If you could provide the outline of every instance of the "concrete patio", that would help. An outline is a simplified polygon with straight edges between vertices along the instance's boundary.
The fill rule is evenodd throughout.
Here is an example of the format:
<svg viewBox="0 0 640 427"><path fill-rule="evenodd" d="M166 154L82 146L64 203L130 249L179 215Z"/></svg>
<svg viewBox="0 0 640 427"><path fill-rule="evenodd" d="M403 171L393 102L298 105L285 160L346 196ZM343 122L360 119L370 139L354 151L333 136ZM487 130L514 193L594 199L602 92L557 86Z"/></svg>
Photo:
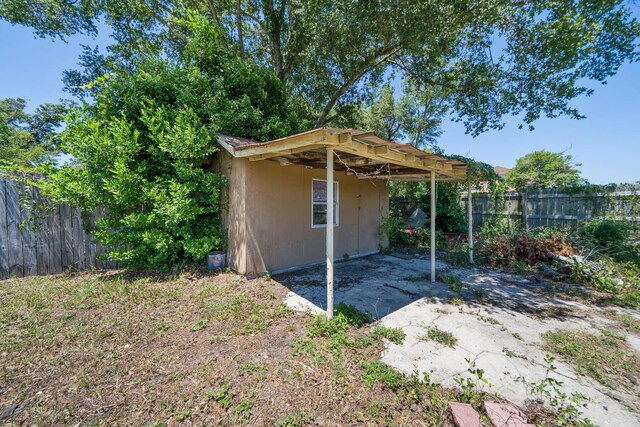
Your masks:
<svg viewBox="0 0 640 427"><path fill-rule="evenodd" d="M537 278L474 268L453 268L441 261L436 262L439 274L456 277L461 283L449 286L439 281L430 284L428 275L429 259L381 255L375 255L335 263L335 303L352 304L362 311L368 312L386 326L403 328L407 336L401 345L389 343L381 357L384 362L406 373L416 372L429 374L431 381L454 386L454 379L467 376L468 359L484 370L491 388L487 390L520 405L530 398L528 387L514 380L518 377L525 378L528 383L541 381L546 375L545 353L541 346L543 332L559 330L586 330L592 332L616 329L614 322L602 315L601 310L567 298L560 298ZM590 400L583 414L593 422L602 426L640 425L640 390L637 385L612 390L585 376L577 376L570 365L556 359L557 370L552 376L564 383L563 391L567 393L580 392ZM325 265L320 265L305 270L274 276L276 280L290 288L285 302L295 310L323 313L326 306ZM425 339L427 330L433 327L452 333L458 342L451 347ZM640 337L625 333L628 343L640 353ZM631 314L640 318L640 312L626 311Z"/></svg>

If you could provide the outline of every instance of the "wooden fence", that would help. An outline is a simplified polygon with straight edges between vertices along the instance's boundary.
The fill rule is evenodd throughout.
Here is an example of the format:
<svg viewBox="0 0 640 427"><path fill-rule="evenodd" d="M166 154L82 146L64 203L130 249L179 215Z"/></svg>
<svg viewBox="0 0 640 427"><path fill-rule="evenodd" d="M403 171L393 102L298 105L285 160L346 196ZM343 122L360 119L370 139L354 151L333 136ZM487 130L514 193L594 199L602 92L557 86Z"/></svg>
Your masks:
<svg viewBox="0 0 640 427"><path fill-rule="evenodd" d="M79 209L61 205L51 205L40 213L29 216L29 209L34 205L33 201L46 201L39 194L37 189L27 186L23 182L0 176L0 278L61 273L70 269L79 270L94 268L108 268L115 267L114 263L103 261L98 257L106 251L83 229L83 218ZM97 212L89 218L84 218L85 224L90 225L101 213Z"/></svg>
<svg viewBox="0 0 640 427"><path fill-rule="evenodd" d="M575 228L579 222L595 218L605 218L640 222L640 187L632 190L572 194L553 189L537 190L530 190L525 193L511 192L506 192L503 197L489 193L473 193L473 217L474 225L481 227L491 216L496 214L502 216L515 226L523 226L527 229L540 227L559 228ZM468 197L464 195L461 202L466 206Z"/></svg>

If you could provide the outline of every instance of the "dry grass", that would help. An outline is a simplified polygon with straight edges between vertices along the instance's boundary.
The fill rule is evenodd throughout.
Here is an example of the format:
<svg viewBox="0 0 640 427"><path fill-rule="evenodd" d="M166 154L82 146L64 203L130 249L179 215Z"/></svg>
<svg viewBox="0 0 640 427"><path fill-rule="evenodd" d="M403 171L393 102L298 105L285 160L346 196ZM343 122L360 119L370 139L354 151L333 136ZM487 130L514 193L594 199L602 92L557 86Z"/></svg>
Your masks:
<svg viewBox="0 0 640 427"><path fill-rule="evenodd" d="M632 378L637 380L640 370L640 355L631 348L623 335L610 331L604 330L600 335L581 331L564 331L548 332L543 335L545 350L556 354L573 365L577 374L590 376L600 383L612 389L624 388L633 391L635 387Z"/></svg>
<svg viewBox="0 0 640 427"><path fill-rule="evenodd" d="M14 279L0 282L0 410L13 403L23 410L4 422L26 425L255 425L262 426L345 425L449 425L445 404L457 394L419 379L395 374L377 362L384 336L394 337L393 330L371 333L368 326L350 328L343 334L309 334L309 328L319 328L318 319L292 313L281 302L288 289L269 279L248 280L232 274L211 275L190 272L173 277L128 277L113 272Z"/></svg>

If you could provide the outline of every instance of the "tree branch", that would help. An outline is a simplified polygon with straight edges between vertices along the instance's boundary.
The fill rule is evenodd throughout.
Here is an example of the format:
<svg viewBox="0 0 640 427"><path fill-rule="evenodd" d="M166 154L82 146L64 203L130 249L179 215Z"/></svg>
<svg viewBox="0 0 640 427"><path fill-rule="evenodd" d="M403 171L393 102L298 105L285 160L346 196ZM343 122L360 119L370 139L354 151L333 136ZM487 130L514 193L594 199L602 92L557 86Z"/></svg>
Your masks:
<svg viewBox="0 0 640 427"><path fill-rule="evenodd" d="M321 114L317 120L316 127L322 127L327 121L328 115L339 99L352 85L369 71L384 62L396 53L399 49L399 44L379 49L363 61L363 62L355 71L334 93L330 98Z"/></svg>
<svg viewBox="0 0 640 427"><path fill-rule="evenodd" d="M245 54L244 49L244 41L242 23L241 0L236 0L236 23L238 38L238 42L239 54L240 58L244 58Z"/></svg>

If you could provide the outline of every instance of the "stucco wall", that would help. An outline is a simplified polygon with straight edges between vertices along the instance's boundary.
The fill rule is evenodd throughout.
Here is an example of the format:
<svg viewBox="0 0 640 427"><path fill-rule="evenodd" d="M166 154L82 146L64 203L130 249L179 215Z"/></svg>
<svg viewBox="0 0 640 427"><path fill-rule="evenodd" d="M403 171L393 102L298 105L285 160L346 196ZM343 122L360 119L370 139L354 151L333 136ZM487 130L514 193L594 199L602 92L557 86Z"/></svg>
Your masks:
<svg viewBox="0 0 640 427"><path fill-rule="evenodd" d="M231 267L241 273L252 274L282 269L325 260L325 228L312 228L311 205L312 178L326 179L326 170L310 169L297 165L281 166L278 162L268 161L249 162L245 159L232 159L229 193L229 212L227 221L229 232L229 259ZM344 254L355 255L377 250L381 242L379 233L381 216L388 213L388 199L386 183L380 180L361 180L336 171L334 178L339 182L339 225L334 229L335 243L335 257L340 259Z"/></svg>
<svg viewBox="0 0 640 427"><path fill-rule="evenodd" d="M246 225L245 216L245 167L246 163L238 161L231 156L226 150L220 149L216 156L212 169L228 177L227 187L223 190L221 195L222 209L222 218L223 226L227 231L228 235L227 264L240 273L246 271L246 245L244 244L245 238Z"/></svg>

